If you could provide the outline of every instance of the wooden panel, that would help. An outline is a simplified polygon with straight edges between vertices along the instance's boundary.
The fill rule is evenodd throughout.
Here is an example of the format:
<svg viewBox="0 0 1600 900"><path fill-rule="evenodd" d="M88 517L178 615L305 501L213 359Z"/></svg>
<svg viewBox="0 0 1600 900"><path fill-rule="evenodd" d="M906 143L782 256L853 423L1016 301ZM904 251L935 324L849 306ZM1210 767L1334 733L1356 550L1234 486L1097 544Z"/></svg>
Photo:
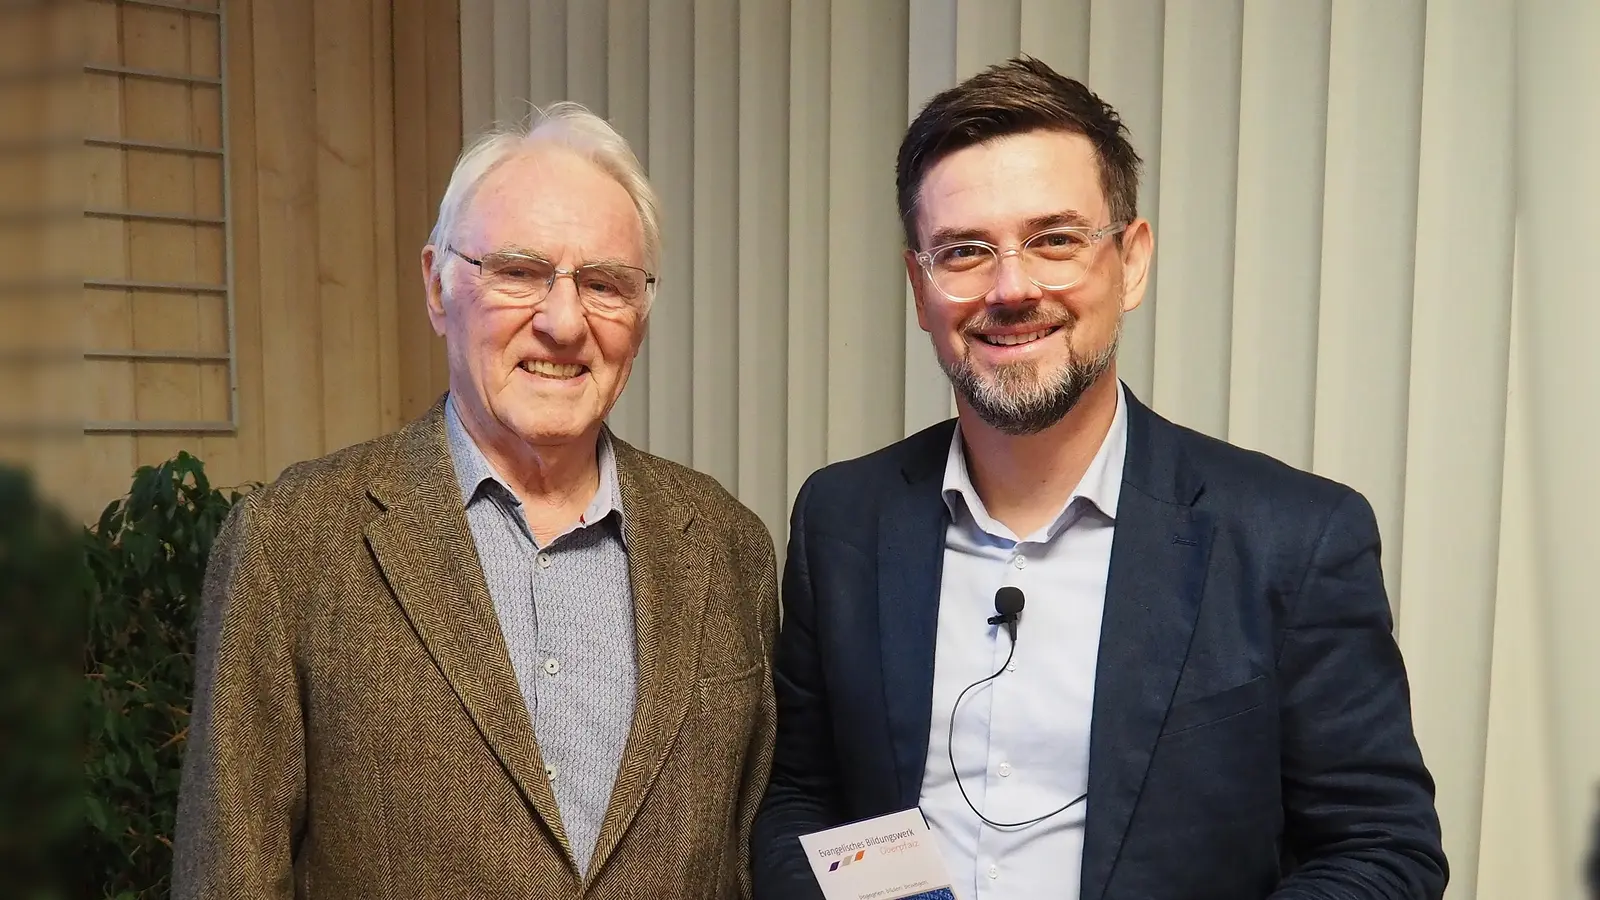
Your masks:
<svg viewBox="0 0 1600 900"><path fill-rule="evenodd" d="M395 96L393 77L394 55L392 51L393 24L391 4L374 0L369 10L373 52L368 64L373 88L371 100L374 174L373 218L377 334L379 423L382 430L394 429L402 423L398 307L401 301L400 287L409 288L403 295L408 300L415 297L416 280L398 281L396 246L393 237L396 233ZM414 316L420 304L410 303Z"/></svg>
<svg viewBox="0 0 1600 900"><path fill-rule="evenodd" d="M434 336L426 317L418 255L426 242L433 218L428 207L426 128L427 122L425 4L420 0L395 0L393 5L394 97L406 99L394 105L395 165L395 240L397 263L397 331L400 361L400 403L403 416L412 416L427 406L432 385L429 373ZM497 93L502 83L502 73L497 71L495 81Z"/></svg>
<svg viewBox="0 0 1600 900"><path fill-rule="evenodd" d="M459 43L454 4L401 0L394 4L393 23L394 66L395 242L397 265L397 322L401 417L408 420L426 410L447 387L447 370L442 340L435 336L426 317L419 257L437 213L436 208L461 145Z"/></svg>
<svg viewBox="0 0 1600 900"><path fill-rule="evenodd" d="M129 279L189 283L196 280L197 225L137 221L126 224ZM187 73L190 42L187 15L177 11L129 6L122 9L123 63L129 67ZM125 209L197 215L193 161L182 155L137 153L127 155ZM133 367L135 420L184 422L202 420L199 368L189 362L134 362ZM150 351L197 350L197 302L193 294L144 291L131 292L132 349ZM185 143L194 130L190 85L129 78L122 81L124 120L153 139ZM134 444L138 464L157 464L190 444L187 435L140 435Z"/></svg>
<svg viewBox="0 0 1600 900"><path fill-rule="evenodd" d="M229 150L227 163L229 180L234 294L233 314L239 431L233 436L204 437L200 443L201 455L215 484L232 485L270 477L266 469L264 431L264 370L262 357L260 273L262 266L259 237L255 99L252 87L257 56L251 24L254 0L230 0L227 12L226 63L230 89L227 123ZM227 389L212 382L207 390Z"/></svg>
<svg viewBox="0 0 1600 900"><path fill-rule="evenodd" d="M85 511L91 514L122 492L137 465L136 440L130 435L97 435L86 439L85 493L94 499ZM123 361L103 361L85 365L86 416L106 419L136 416L133 363ZM130 291L85 291L86 330L84 337L87 348L133 346L132 301ZM84 222L85 260L84 277L127 278L129 267L126 224L118 220L89 219ZM85 77L86 134L124 135L121 80L100 74ZM125 205L127 192L125 156L108 148L85 155L89 203L115 209ZM122 65L122 22L119 8L108 4L84 4L83 18L87 26L86 59Z"/></svg>
<svg viewBox="0 0 1600 900"><path fill-rule="evenodd" d="M404 183L413 179L427 186L424 199L425 217L430 228L462 145L461 116L461 76L458 7L454 1L427 0L425 13L425 59L417 63L398 58L395 66L417 65L427 72L425 135L428 156L424 173L397 170L397 181ZM423 405L412 410L406 417L418 415L448 388L447 360L444 340L432 336L430 327L428 341L427 386ZM402 306L426 325L422 295L416 292L414 302ZM409 252L419 254L422 245L419 241Z"/></svg>
<svg viewBox="0 0 1600 900"><path fill-rule="evenodd" d="M341 212L350 209L371 209L374 197L373 136L374 124L371 115L350 115L352 109L371 109L373 36L371 32L370 0L348 0L338 3L317 3L314 11L316 91L316 174L318 237L318 294L321 300L322 378L321 407L326 444L342 447L380 432L380 407L371 401L379 385L378 320L372 307L377 296L377 237L373 229L350 229Z"/></svg>
<svg viewBox="0 0 1600 900"><path fill-rule="evenodd" d="M221 87L90 74L84 78L86 135L220 149L227 129L227 156L91 145L82 158L88 206L228 218L232 241L220 225L89 217L82 228L86 278L225 284L232 266L232 317L239 426L234 434L94 434L86 437L89 507L96 509L125 491L135 467L187 450L205 460L214 484L270 480L289 463L318 456L394 428L429 405L446 384L443 352L425 318L416 262L460 146L459 49L455 2L428 0L407 3L228 0L225 19L107 1L86 4L82 18L89 63L228 77L226 101ZM101 288L83 291L84 342L89 349L179 350L226 355L230 342L228 297L223 293ZM210 362L95 360L85 364L87 413L98 420L227 419L233 384L226 365Z"/></svg>
<svg viewBox="0 0 1600 900"><path fill-rule="evenodd" d="M319 261L316 180L316 87L313 63L305 57L314 47L313 6L310 0L275 0L254 4L252 22L259 54L294 60L295 64L274 66L271 77L256 77L254 86L257 118L273 126L260 128L257 135L260 242L263 264L260 275L264 373L265 451L267 468L274 474L290 463L319 455L324 447L320 304L317 275Z"/></svg>

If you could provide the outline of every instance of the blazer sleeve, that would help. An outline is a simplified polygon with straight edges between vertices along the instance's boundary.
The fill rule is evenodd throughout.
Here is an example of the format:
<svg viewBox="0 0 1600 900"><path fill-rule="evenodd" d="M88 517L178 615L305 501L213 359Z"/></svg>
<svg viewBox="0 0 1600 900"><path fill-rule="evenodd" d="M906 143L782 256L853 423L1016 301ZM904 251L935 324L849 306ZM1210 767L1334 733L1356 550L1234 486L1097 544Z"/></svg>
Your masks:
<svg viewBox="0 0 1600 900"><path fill-rule="evenodd" d="M1434 801L1434 787L1414 736L1407 679L1382 578L1378 529L1366 499L1352 491L1337 505L1325 525L1289 615L1277 660L1283 695L1282 774L1287 852L1295 863L1270 900L1438 900L1443 894L1448 872Z"/></svg>
<svg viewBox="0 0 1600 900"><path fill-rule="evenodd" d="M792 515L782 594L783 617L777 645L774 682L777 711L777 727L772 774L751 840L754 895L758 900L823 900L798 838L802 835L838 824L835 806L837 779L833 761L831 731L816 637L817 611L809 571L805 511L814 482L808 479L797 497Z"/></svg>
<svg viewBox="0 0 1600 900"><path fill-rule="evenodd" d="M231 510L213 545L203 592L196 651L195 692L181 778L174 846L173 899L182 900L228 897L273 898L294 896L292 852L304 818L305 776L303 723L283 596L272 576L262 541L251 533L255 495L248 495Z"/></svg>
<svg viewBox="0 0 1600 900"><path fill-rule="evenodd" d="M752 828L769 780L776 725L776 708L772 685L773 660L772 655L777 636L778 616L778 592L775 556L770 537L764 525L757 521L752 527L760 536L760 546L756 552L759 576L755 594L763 668L762 693L753 727L739 794L739 837L737 862L739 866L739 897L747 899L752 896L750 853Z"/></svg>

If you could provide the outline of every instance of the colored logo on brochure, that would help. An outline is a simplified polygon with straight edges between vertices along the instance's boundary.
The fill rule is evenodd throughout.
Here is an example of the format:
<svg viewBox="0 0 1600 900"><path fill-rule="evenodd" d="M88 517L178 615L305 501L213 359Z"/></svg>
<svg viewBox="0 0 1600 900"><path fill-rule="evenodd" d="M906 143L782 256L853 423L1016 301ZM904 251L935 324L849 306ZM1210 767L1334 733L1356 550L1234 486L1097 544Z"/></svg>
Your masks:
<svg viewBox="0 0 1600 900"><path fill-rule="evenodd" d="M807 856L825 900L958 900L937 849L937 842L919 808L913 808L800 836L799 840Z"/></svg>
<svg viewBox="0 0 1600 900"><path fill-rule="evenodd" d="M852 856L846 857L844 859L834 861L829 867L828 871L835 871L854 862L862 860L865 855L865 850L860 850Z"/></svg>

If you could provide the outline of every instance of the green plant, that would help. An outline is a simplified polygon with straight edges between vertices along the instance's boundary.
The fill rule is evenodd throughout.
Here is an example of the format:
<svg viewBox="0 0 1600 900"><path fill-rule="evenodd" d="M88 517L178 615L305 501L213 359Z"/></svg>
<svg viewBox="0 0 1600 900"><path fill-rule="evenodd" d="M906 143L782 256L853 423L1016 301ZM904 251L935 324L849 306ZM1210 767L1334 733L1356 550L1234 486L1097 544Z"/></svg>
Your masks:
<svg viewBox="0 0 1600 900"><path fill-rule="evenodd" d="M128 496L109 505L96 524L85 531L86 556L92 579L85 664L88 738L86 769L88 841L80 872L88 880L80 895L125 898L165 898L170 886L171 850L180 772L192 694L195 630L206 564L217 531L240 494L211 488L200 460L182 452L162 465L138 469Z"/></svg>
<svg viewBox="0 0 1600 900"><path fill-rule="evenodd" d="M77 529L61 511L38 492L29 471L0 464L0 686L0 811L0 865L6 874L5 896L25 900L50 900L63 896L62 876L72 865L81 831L83 777L78 754L82 741L81 706L75 702L76 658L83 634L84 569Z"/></svg>

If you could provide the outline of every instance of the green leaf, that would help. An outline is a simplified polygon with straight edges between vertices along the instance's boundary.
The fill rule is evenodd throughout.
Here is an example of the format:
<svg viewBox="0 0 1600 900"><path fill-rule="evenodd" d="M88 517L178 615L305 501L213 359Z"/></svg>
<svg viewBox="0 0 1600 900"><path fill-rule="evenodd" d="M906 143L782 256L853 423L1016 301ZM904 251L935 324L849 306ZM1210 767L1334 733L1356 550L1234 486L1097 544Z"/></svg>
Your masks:
<svg viewBox="0 0 1600 900"><path fill-rule="evenodd" d="M95 526L81 530L86 616L82 702L90 743L81 768L87 795L85 817L90 825L79 855L84 895L111 898L162 898L170 888L171 853L159 837L173 834L184 741L172 739L186 727L192 692L194 630L206 564L217 529L243 493L217 490L207 478L201 461L185 451L159 466L143 466L134 474L128 495L106 507Z"/></svg>

